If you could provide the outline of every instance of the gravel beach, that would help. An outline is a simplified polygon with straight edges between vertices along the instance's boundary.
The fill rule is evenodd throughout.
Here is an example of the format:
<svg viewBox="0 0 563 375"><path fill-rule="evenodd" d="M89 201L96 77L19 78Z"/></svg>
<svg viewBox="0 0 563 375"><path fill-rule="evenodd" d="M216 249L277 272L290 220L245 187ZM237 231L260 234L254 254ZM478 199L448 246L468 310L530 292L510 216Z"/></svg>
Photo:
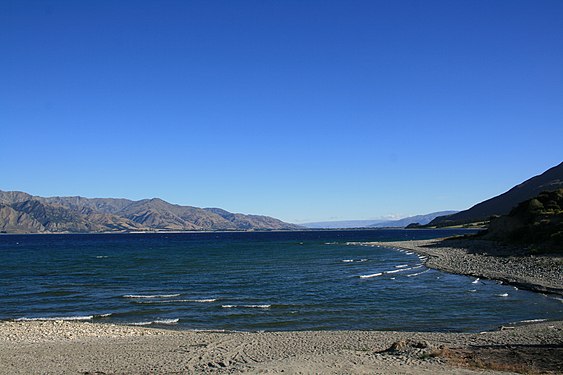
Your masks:
<svg viewBox="0 0 563 375"><path fill-rule="evenodd" d="M368 246L382 246L399 248L425 255L429 258L424 263L428 267L448 272L501 281L521 288L538 292L563 295L563 257L557 256L540 256L528 255L520 248L496 243L491 241L448 238L442 239L403 241L356 243Z"/></svg>

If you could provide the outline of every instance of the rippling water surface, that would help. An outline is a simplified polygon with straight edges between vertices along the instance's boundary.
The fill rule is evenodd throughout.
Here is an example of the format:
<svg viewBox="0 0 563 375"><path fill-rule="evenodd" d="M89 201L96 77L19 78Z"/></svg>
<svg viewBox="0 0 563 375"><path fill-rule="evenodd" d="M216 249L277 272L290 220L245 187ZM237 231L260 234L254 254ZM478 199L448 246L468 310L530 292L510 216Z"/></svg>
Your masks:
<svg viewBox="0 0 563 375"><path fill-rule="evenodd" d="M400 240L440 237L457 232L441 230L375 230L371 231L324 231L302 232L68 235L0 235L0 319L71 319L195 329L259 331L264 330L395 330L474 331L494 328L501 324L526 320L563 318L563 303L557 298L520 290L491 281L444 273L424 268L418 255L391 248L351 245L347 242Z"/></svg>

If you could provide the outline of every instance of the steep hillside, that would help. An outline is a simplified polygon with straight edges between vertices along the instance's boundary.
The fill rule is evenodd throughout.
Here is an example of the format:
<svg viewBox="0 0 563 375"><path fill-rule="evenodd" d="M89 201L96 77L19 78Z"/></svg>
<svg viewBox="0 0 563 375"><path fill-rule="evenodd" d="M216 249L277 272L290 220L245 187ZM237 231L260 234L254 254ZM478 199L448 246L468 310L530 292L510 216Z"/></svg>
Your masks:
<svg viewBox="0 0 563 375"><path fill-rule="evenodd" d="M537 249L555 251L563 253L563 188L554 191L541 193L536 197L522 202L512 210L508 215L504 215L493 219L490 224L488 230L483 234L483 238L488 239L506 242L528 244L536 245Z"/></svg>
<svg viewBox="0 0 563 375"><path fill-rule="evenodd" d="M208 211L220 216L234 226L241 229L280 229L278 230L288 229L288 224L278 219L266 216L258 215L250 215L235 213L231 213L222 209L216 208L205 208L204 210ZM290 224L292 229L303 229L296 225Z"/></svg>
<svg viewBox="0 0 563 375"><path fill-rule="evenodd" d="M40 233L46 230L42 224L27 213L18 211L7 205L0 203L0 232L5 233Z"/></svg>
<svg viewBox="0 0 563 375"><path fill-rule="evenodd" d="M532 198L544 191L553 191L559 188L563 187L563 163L560 164L546 171L540 175L531 178L500 195L487 200L476 205L467 210L461 211L452 215L438 217L428 224L437 227L462 224L478 221L487 220L494 215L504 215L509 213L511 209L518 205L519 203Z"/></svg>

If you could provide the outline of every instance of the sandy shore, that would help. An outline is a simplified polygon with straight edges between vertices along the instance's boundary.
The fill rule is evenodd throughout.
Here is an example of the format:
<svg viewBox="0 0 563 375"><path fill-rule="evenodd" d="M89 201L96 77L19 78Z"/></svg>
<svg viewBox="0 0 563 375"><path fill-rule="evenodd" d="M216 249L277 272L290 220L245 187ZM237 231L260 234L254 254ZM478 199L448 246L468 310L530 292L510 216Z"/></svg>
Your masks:
<svg viewBox="0 0 563 375"><path fill-rule="evenodd" d="M429 258L424 262L426 266L448 272L462 274L482 278L498 280L525 289L540 292L563 295L563 257L547 256L528 256L521 249L484 240L471 240L450 238L450 239L417 240L409 241L381 242L360 243L369 246L384 246L401 248L425 255Z"/></svg>
<svg viewBox="0 0 563 375"><path fill-rule="evenodd" d="M246 373L335 374L461 374L494 373L498 370L520 371L524 369L556 373L563 368L563 322L547 322L516 327L499 331L470 334L450 333L391 332L369 331L233 333L176 331L80 322L8 322L0 323L0 374L113 374Z"/></svg>

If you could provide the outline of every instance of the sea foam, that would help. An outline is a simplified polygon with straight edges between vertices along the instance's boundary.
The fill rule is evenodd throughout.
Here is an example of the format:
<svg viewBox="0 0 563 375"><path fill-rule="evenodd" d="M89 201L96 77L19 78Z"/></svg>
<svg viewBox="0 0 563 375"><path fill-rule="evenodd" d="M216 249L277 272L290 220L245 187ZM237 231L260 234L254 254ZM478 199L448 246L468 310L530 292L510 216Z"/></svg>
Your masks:
<svg viewBox="0 0 563 375"><path fill-rule="evenodd" d="M94 317L94 315L90 315L86 316L77 316L55 317L43 317L29 318L25 317L14 319L14 321L81 321L92 320Z"/></svg>
<svg viewBox="0 0 563 375"><path fill-rule="evenodd" d="M366 278L371 278L381 276L384 274L381 272L378 273L371 274L365 275L361 275L358 277L363 279Z"/></svg>
<svg viewBox="0 0 563 375"><path fill-rule="evenodd" d="M523 320L518 322L519 323L528 323L543 322L548 320L546 319L531 319L527 320Z"/></svg>
<svg viewBox="0 0 563 375"><path fill-rule="evenodd" d="M420 275L430 271L430 269L426 269L426 270L416 273L406 275L407 277L411 277Z"/></svg>
<svg viewBox="0 0 563 375"><path fill-rule="evenodd" d="M141 326L156 324L165 325L173 325L178 323L179 322L179 318L175 318L177 319L162 319L158 320L141 322L129 323L130 325Z"/></svg>
<svg viewBox="0 0 563 375"><path fill-rule="evenodd" d="M213 298L209 299L177 299L159 300L143 299L135 301L135 303L140 304L162 304L171 303L169 304L178 303L209 303L217 301L217 299Z"/></svg>
<svg viewBox="0 0 563 375"><path fill-rule="evenodd" d="M121 297L126 298L134 298L132 299L141 298L171 298L180 296L180 294L166 294L146 295L140 295L130 294L128 295L124 295Z"/></svg>

